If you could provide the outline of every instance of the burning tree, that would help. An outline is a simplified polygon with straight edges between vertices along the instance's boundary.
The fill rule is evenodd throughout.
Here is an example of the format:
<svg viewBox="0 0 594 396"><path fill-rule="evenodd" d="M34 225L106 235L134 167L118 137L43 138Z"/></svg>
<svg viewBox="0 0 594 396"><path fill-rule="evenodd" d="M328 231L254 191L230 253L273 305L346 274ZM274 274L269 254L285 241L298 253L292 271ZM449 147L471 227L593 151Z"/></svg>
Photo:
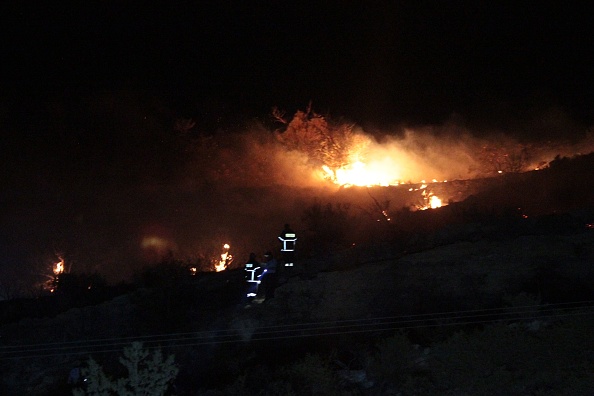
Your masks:
<svg viewBox="0 0 594 396"><path fill-rule="evenodd" d="M51 272L45 275L46 280L41 287L44 290L48 291L52 293L56 291L59 286L61 281L62 275L69 272L65 266L65 261L62 254L56 254L58 261L51 264Z"/></svg>
<svg viewBox="0 0 594 396"><path fill-rule="evenodd" d="M370 142L368 138L353 131L355 125L351 124L330 122L327 118L313 111L310 103L305 111L297 111L290 122L285 119L285 113L274 107L272 111L273 118L286 126L285 130L277 135L278 139L287 149L303 152L318 165L323 165L327 167L333 172L363 158Z"/></svg>
<svg viewBox="0 0 594 396"><path fill-rule="evenodd" d="M229 253L230 245L228 244L224 244L223 247L223 251L220 255L220 260L215 260L215 262L214 267L216 272L219 272L225 270L230 264L233 260L233 256Z"/></svg>

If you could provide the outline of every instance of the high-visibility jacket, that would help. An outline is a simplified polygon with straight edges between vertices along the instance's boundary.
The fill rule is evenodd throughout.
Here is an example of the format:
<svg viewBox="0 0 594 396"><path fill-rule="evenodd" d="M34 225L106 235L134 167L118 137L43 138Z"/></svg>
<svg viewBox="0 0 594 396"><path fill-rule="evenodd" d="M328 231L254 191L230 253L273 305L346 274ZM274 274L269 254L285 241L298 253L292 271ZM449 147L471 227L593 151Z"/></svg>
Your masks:
<svg viewBox="0 0 594 396"><path fill-rule="evenodd" d="M244 268L246 281L248 282L255 283L260 283L258 276L261 268L260 263L254 262L249 262L247 263L246 263Z"/></svg>

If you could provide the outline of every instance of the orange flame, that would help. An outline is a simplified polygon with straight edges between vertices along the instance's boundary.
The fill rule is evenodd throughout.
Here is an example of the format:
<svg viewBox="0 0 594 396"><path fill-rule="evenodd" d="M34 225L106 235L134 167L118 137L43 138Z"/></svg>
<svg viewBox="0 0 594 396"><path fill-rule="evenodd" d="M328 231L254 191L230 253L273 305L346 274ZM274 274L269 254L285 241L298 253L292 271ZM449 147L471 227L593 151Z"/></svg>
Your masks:
<svg viewBox="0 0 594 396"><path fill-rule="evenodd" d="M217 264L216 262L215 265L215 271L218 272L222 271L226 269L233 259L233 255L229 254L230 245L228 244L224 244L223 247L223 253L219 256L221 257Z"/></svg>
<svg viewBox="0 0 594 396"><path fill-rule="evenodd" d="M417 205L417 209L419 210L434 209L442 207L442 200L431 192L427 192L426 187L427 187L424 183L421 187L423 190L422 194L423 198L423 205Z"/></svg>
<svg viewBox="0 0 594 396"><path fill-rule="evenodd" d="M442 202L441 199L434 195L430 197L430 208L433 209L438 208L442 206Z"/></svg>
<svg viewBox="0 0 594 396"><path fill-rule="evenodd" d="M354 162L333 170L327 165L322 166L324 178L329 180L336 184L347 187L352 186L371 186L375 185L382 186L392 186L400 184L400 181L396 179L390 174L390 170L384 169L380 166L369 166L363 162L359 160Z"/></svg>
<svg viewBox="0 0 594 396"><path fill-rule="evenodd" d="M55 276L62 274L64 271L64 259L60 256L57 257L61 260L59 262L55 263L54 262L54 266L53 271Z"/></svg>

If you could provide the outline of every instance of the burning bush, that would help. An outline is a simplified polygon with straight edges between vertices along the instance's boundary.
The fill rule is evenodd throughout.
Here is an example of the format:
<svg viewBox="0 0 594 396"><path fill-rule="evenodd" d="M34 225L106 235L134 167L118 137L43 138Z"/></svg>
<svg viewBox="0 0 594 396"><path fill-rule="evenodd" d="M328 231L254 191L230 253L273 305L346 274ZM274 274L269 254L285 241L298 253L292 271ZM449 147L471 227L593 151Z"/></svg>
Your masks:
<svg viewBox="0 0 594 396"><path fill-rule="evenodd" d="M313 111L310 104L305 111L298 110L289 123L284 117L284 113L275 108L273 110L273 115L275 119L286 125L286 130L278 135L278 140L288 149L305 153L316 166L326 166L333 172L363 158L367 147L370 141L367 137L354 132L354 124L340 123L335 123L323 116Z"/></svg>

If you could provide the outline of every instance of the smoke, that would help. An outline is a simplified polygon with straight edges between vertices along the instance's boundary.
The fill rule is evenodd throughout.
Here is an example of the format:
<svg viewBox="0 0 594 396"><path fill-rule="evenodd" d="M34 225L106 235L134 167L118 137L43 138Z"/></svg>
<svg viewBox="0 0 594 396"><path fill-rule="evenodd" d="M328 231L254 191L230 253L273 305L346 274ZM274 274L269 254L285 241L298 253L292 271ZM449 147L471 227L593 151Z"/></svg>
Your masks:
<svg viewBox="0 0 594 396"><path fill-rule="evenodd" d="M398 180L404 182L417 183L423 180L430 181L434 179L439 181L457 179L465 179L476 177L479 163L475 155L481 146L481 142L470 135L468 131L449 132L445 134L435 134L432 127L414 129L406 128L401 134L388 136L380 143L376 141L370 147L370 167L381 166L393 169Z"/></svg>
<svg viewBox="0 0 594 396"><path fill-rule="evenodd" d="M123 104L116 100L67 103L58 112L48 109L45 155L41 143L34 150L22 141L13 152L8 170L16 170L18 176L7 180L3 195L6 210L2 225L5 237L2 246L7 252L2 267L25 267L59 247L65 254L67 266L76 260L73 271L98 272L112 281L124 279L147 264L169 257L181 260L217 257L223 244L230 243L235 266L240 266L252 251L258 254L278 248L277 236L286 222L299 232L304 230L302 215L314 201L330 202L341 188L325 178L319 161L306 152L288 149L279 138L282 134L260 123L252 122L216 130L201 127L201 123L186 123L183 131L176 131L175 113L159 101L157 105L128 96ZM492 161L519 158L525 171L560 157L594 152L594 134L592 130L572 139L549 139L552 130L562 130L563 116L558 115L539 119L539 131L554 121L546 139L527 141L510 132L476 130L457 122L436 126L400 126L380 131L354 128L364 144L363 157L367 169L383 173L400 182L440 181L491 176L495 168ZM348 191L342 188L341 197L349 197Z"/></svg>
<svg viewBox="0 0 594 396"><path fill-rule="evenodd" d="M523 172L541 168L557 157L570 157L587 154L594 151L594 134L591 130L579 139L562 138L555 140L526 141L499 131L492 131L486 135L482 132L473 131L465 127L449 123L442 126L426 126L397 128L391 131L373 135L369 135L370 143L367 149L367 167L370 171L379 170L390 173L390 179L406 182L416 183L423 181L464 180L492 176L499 170L506 172Z"/></svg>
<svg viewBox="0 0 594 396"><path fill-rule="evenodd" d="M167 256L182 260L215 259L224 243L231 244L230 252L235 258L232 268L240 267L252 251L259 255L268 250L275 251L278 247L277 236L284 223L290 223L296 230L303 231L302 217L305 210L315 201L330 202L340 187L323 178L321 166L304 152L287 149L279 139L279 134L257 123L235 130L195 136L183 141L184 163L165 181L103 192L98 206L99 212L86 215L88 228L110 236L98 242L99 236L88 236L103 248L88 261L97 263L91 268L110 275L112 280L128 276L149 262L156 262ZM507 158L524 151L523 170L528 170L540 163L551 161L557 155L572 155L592 147L591 142L581 141L573 145L542 142L539 146L523 144L517 139L502 133L480 136L465 127L451 124L443 126L405 127L385 132L370 134L361 129L356 130L366 141L365 158L367 169L384 172L403 183L439 180L463 180L494 175L495 167L484 155L491 153ZM99 221L104 215L112 225ZM486 152L485 147L495 151Z"/></svg>
<svg viewBox="0 0 594 396"><path fill-rule="evenodd" d="M384 130L366 131L357 125L353 130L364 144L363 159L369 171L384 174L387 179L416 183L422 181L468 179L491 176L498 171L513 172L525 171L541 168L558 156L573 156L594 151L594 129L589 130L571 119L567 113L557 107L534 113L510 126L508 130L491 127L467 126L462 117L455 116L443 125L398 126ZM189 123L189 129L175 139L170 136L180 123L178 118L166 126L167 132L155 132L158 128L153 121L150 125L151 135L167 146L160 147L165 153L152 154L160 163L167 162L166 183L173 183L180 187L184 186L190 190L214 185L231 188L252 188L278 186L288 186L294 188L324 188L330 186L318 159L309 152L288 149L281 138L283 133L255 121L217 131L192 129L193 123ZM160 105L158 114L171 114ZM145 111L130 111L136 118ZM151 151L144 149L142 155L150 157ZM149 168L154 173L158 170Z"/></svg>

